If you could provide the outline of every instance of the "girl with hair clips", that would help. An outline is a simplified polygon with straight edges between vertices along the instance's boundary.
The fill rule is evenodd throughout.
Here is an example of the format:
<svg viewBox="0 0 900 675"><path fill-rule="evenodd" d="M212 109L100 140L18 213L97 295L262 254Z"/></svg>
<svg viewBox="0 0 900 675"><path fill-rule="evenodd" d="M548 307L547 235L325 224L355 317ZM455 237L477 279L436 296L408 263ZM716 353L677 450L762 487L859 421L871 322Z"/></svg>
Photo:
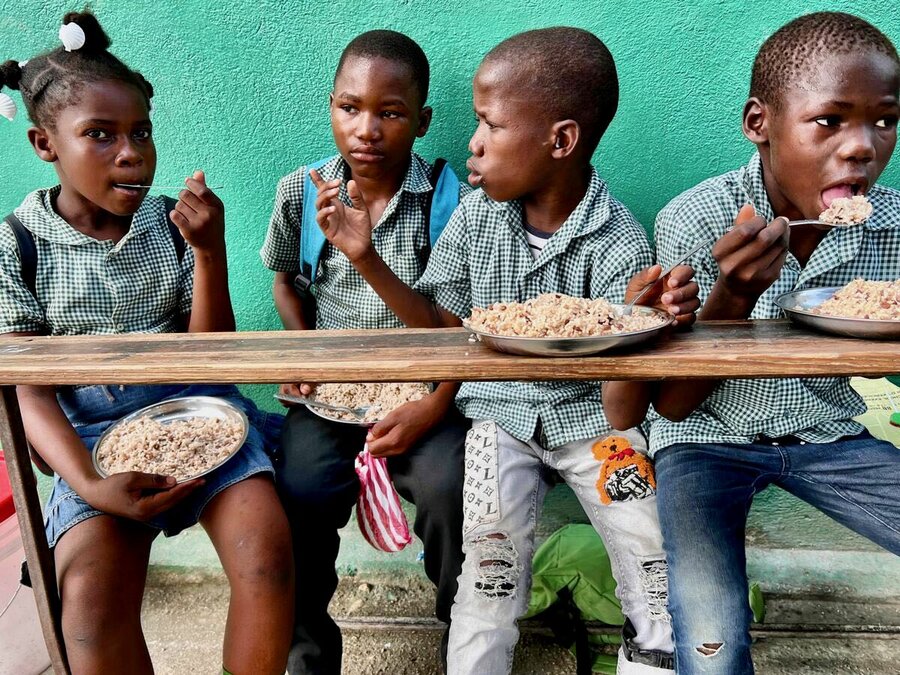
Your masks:
<svg viewBox="0 0 900 675"><path fill-rule="evenodd" d="M222 656L224 670L233 673L284 673L293 622L293 565L288 524L275 492L268 450L275 444L280 417L261 413L232 386L154 385L150 386L18 387L18 396L29 442L57 475L45 515L46 533L54 554L62 604L62 627L72 673L153 672L141 627L140 613L151 543L160 531L170 536L200 521L215 546L232 589ZM235 326L228 289L223 206L199 171L189 178L173 210L162 197L148 197L144 188L153 181L156 159L150 115L151 84L108 52L110 42L92 13L69 13L60 32L64 45L25 62L8 61L0 67L0 85L20 90L32 124L27 134L37 156L54 165L60 185L32 192L0 227L0 334L47 335L231 331ZM245 445L232 459L204 478L176 484L174 477L131 472L101 478L93 469L89 452L102 432L123 415L161 400L188 395L211 395L227 399L244 410L252 424ZM36 269L30 284L12 223L24 227L36 250ZM14 118L16 105L7 94L0 94L0 113Z"/></svg>

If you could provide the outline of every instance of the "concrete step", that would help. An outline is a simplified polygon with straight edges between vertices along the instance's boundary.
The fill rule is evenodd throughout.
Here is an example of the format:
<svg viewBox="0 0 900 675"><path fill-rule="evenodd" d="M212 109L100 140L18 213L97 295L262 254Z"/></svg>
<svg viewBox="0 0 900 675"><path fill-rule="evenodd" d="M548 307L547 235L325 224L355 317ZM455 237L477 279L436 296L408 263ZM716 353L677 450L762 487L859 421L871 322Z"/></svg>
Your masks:
<svg viewBox="0 0 900 675"><path fill-rule="evenodd" d="M768 614L766 624L754 627L754 658L760 675L804 675L841 673L875 675L900 673L900 602L876 598L853 602L830 596L772 595L767 598ZM373 574L343 576L331 608L333 615L340 618L344 634L344 675L439 675L440 668L437 656L443 626L432 617L433 593L429 583L419 575ZM154 568L149 579L144 609L145 629L157 674L214 673L219 666L228 594L227 584L221 575ZM513 673L543 675L574 673L574 660L568 652L555 644L546 627L535 621L524 621ZM609 632L617 629L592 625L594 631Z"/></svg>

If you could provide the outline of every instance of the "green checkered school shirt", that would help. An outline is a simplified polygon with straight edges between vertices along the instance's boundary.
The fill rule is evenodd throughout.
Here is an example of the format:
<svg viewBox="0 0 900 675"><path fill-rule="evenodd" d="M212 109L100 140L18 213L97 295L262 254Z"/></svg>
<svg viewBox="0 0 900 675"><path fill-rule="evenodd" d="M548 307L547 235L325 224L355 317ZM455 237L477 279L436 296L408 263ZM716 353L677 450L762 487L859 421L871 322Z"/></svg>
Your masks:
<svg viewBox="0 0 900 675"><path fill-rule="evenodd" d="M678 424L655 416L651 423L650 452L678 443L749 443L759 434L775 437L792 434L810 443L827 443L846 435L862 433L863 426L851 419L867 410L862 398L850 387L848 378L828 377L754 380L725 380L688 419ZM761 297L750 315L752 319L782 318L783 314L773 301L781 293L813 287L840 286L860 277L871 280L891 280L900 278L900 191L875 184L867 194L874 208L871 218L861 226L831 229L815 250L804 269L789 252L780 277ZM659 261L664 267L677 259L699 240L706 238L711 244L688 260L695 269L702 301L707 297L718 275L718 267L711 253L712 243L732 226L740 207L750 202L758 214L770 221L775 217L764 186L761 159L757 153L744 168L707 180L671 201L657 216L655 232Z"/></svg>
<svg viewBox="0 0 900 675"><path fill-rule="evenodd" d="M428 195L433 189L429 181L432 166L420 156L412 152L410 165L400 189L391 199L372 233L373 246L389 267L408 285L413 285L424 271L430 252L429 229L425 219L425 206ZM345 255L330 244L326 242L316 275L316 329L378 329L403 327L402 323L354 268ZM300 267L300 246L304 182L307 171L305 166L280 179L278 183L274 207L264 245L260 252L264 265L274 272L297 272ZM325 181L346 177L349 167L338 154L318 170ZM340 187L340 198L347 206L351 205L345 182ZM468 186L460 185L460 197L471 191Z"/></svg>
<svg viewBox="0 0 900 675"><path fill-rule="evenodd" d="M136 332L157 333L178 331L183 314L190 313L193 294L194 256L189 245L180 264L166 219L163 197L147 197L133 218L130 230L118 243L96 240L75 230L53 210L52 202L61 190L58 186L49 190L39 190L28 195L14 213L34 236L38 260L35 296L30 292L22 279L22 266L16 241L8 224L0 222L0 332L35 332L54 335L112 334Z"/></svg>
<svg viewBox="0 0 900 675"><path fill-rule="evenodd" d="M622 302L628 279L652 262L651 248L644 230L625 207L610 196L607 185L593 170L587 194L564 223L548 240L537 260L533 256L527 241L522 208L518 202L497 203L479 190L466 197L454 213L434 249L426 271L415 288L461 319L469 316L473 307L484 307L496 302L524 301L543 293L554 292L585 298L604 297L613 302ZM513 436L523 441L533 438L539 419L544 437L539 439L546 449L611 431L602 409L600 382L465 382L456 397L459 408L470 419L492 419Z"/></svg>

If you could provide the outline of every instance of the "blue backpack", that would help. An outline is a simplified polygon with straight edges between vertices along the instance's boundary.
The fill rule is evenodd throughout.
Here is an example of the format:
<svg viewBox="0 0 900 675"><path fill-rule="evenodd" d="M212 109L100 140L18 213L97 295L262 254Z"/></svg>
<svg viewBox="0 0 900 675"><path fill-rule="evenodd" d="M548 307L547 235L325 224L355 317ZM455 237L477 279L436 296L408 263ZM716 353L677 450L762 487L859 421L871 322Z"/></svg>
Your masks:
<svg viewBox="0 0 900 675"><path fill-rule="evenodd" d="M294 280L294 287L301 296L305 297L311 294L319 266L319 262L327 240L315 219L317 190L313 184L309 174L309 169L319 169L333 158L329 157L308 165L304 181L301 223L300 260L300 272ZM460 182L451 168L447 165L446 160L439 158L434 163L429 181L433 188L425 207L425 219L429 226L429 245L433 247L459 202Z"/></svg>

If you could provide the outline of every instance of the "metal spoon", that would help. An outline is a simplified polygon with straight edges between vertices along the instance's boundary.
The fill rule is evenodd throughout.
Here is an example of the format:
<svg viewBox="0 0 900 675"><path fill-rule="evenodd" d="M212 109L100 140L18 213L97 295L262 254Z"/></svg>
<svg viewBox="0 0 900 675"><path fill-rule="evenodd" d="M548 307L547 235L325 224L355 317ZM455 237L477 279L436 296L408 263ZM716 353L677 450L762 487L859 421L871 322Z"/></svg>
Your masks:
<svg viewBox="0 0 900 675"><path fill-rule="evenodd" d="M303 404L334 411L348 413L360 420L364 421L366 412L373 406L365 406L356 408L352 408L324 403L314 399L293 396L291 395L278 393L274 395L277 400L292 403Z"/></svg>
<svg viewBox="0 0 900 675"><path fill-rule="evenodd" d="M176 190L187 189L185 185L177 186L166 186L154 185L150 186L146 185L122 184L116 184L121 187L140 189L155 189ZM216 190L223 189L225 186L206 186L212 190Z"/></svg>
<svg viewBox="0 0 900 675"><path fill-rule="evenodd" d="M622 308L621 316L630 316L636 303L661 279L672 272L678 266L682 264L691 256L702 248L712 243L705 239L699 242L686 253L676 262L663 271L657 279L643 288L633 299Z"/></svg>
<svg viewBox="0 0 900 675"><path fill-rule="evenodd" d="M857 223L852 222L850 223L839 223L841 222L830 223L823 221L812 219L803 219L799 220L788 220L788 226L791 227L803 225L811 225L822 228L841 228L852 227L857 225L861 225L864 221Z"/></svg>

